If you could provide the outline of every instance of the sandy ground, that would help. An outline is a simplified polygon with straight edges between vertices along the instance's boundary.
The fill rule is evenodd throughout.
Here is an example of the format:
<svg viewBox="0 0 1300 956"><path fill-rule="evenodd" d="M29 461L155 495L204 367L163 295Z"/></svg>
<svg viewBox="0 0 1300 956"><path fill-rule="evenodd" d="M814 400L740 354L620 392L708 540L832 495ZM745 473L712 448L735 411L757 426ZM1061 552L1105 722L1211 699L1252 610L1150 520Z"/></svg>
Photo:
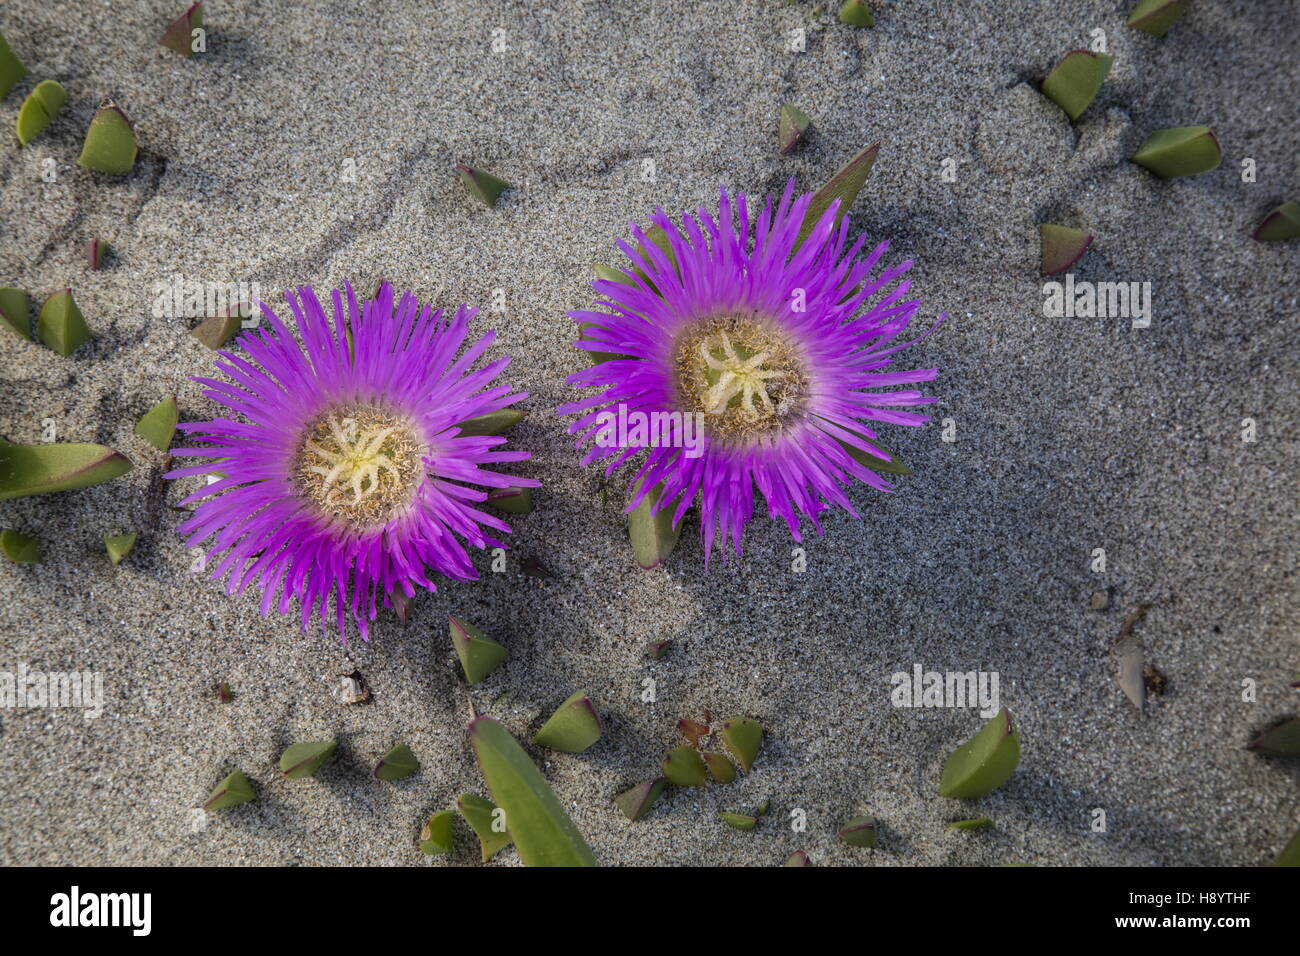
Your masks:
<svg viewBox="0 0 1300 956"><path fill-rule="evenodd" d="M69 360L33 343L5 340L0 435L35 443L51 419L58 439L108 442L135 461L130 476L86 491L0 503L0 523L41 536L44 564L0 567L0 670L94 670L104 675L104 715L33 709L0 712L0 860L6 863L427 864L413 844L424 815L484 786L463 732L471 700L523 736L572 690L587 689L606 718L606 736L584 755L536 754L562 800L604 864L773 865L800 846L819 864L1255 864L1270 861L1300 821L1296 766L1243 751L1253 732L1296 709L1296 344L1299 243L1255 244L1246 235L1265 211L1300 189L1294 6L1286 1L1199 3L1160 41L1127 29L1121 0L880 2L875 30L852 31L809 3L453 4L211 3L207 54L186 62L154 42L181 4L13 2L0 11L0 28L32 73L0 106L6 130L35 79L59 78L71 100L49 131L26 148L0 135L0 280L43 296L70 284L96 338ZM866 520L832 517L797 575L785 526L756 519L743 564L705 570L694 528L663 570L634 567L613 495L577 461L551 409L572 395L562 378L583 366L565 311L587 303L590 263L612 260L628 219L715 203L719 185L757 192L820 183L859 147L884 141L854 222L907 258L927 312L951 318L909 361L942 367L935 413L956 429L889 430L883 442L917 469L891 496L854 492ZM211 354L186 335L189 321L151 317L156 284L177 273L203 281L256 281L273 302L289 284L393 281L441 304L505 302L485 316L533 415L511 435L536 457L523 471L545 482L536 512L515 522L514 556L537 555L556 575L544 584L512 570L421 597L406 628L386 616L365 645L258 616L256 604L190 572L191 557L176 535L178 488L157 489L164 458L131 433L136 417L171 392L188 420L213 411L186 377L208 372ZM1006 787L968 806L935 795L941 760L982 722L971 710L893 708L889 675L918 665L938 671L995 670L1023 733L1023 763ZM770 735L757 767L735 785L672 793L643 822L627 823L610 798L655 771L681 716L757 716ZM1036 223L1084 224L1099 236L1076 279L1152 282L1154 321L1139 331L1125 319L1043 318ZM1036 92L1036 79L1101 28L1116 62L1110 82L1076 128ZM1126 160L1152 129L1209 123L1226 151L1219 171L1163 183ZM137 126L142 152L131 176L111 180L75 166L84 129L102 96L112 94ZM1169 689L1140 716L1112 681L1109 650L1128 608L1152 605L1137 631ZM473 620L510 647L509 665L470 692L445 633L448 612ZM312 782L278 780L274 761L290 741L339 737L341 756ZM213 784L236 765L257 782L261 801L209 819L193 814ZM450 175L455 161L483 164L517 186L492 211L479 207ZM776 111L787 100L814 117L815 135L790 157L775 151ZM394 785L372 779L370 764L399 739L419 755L422 773ZM838 844L835 828L860 811L880 817L881 845L871 853ZM374 691L369 705L343 706L329 691L349 655ZM730 831L715 814L771 797L773 811L753 832ZM116 569L104 558L103 536L138 529L137 550ZM97 235L114 247L106 270L87 273L80 244ZM993 832L951 833L946 820L990 815ZM476 862L472 837L461 825L455 864ZM663 660L645 662L643 644L672 638ZM1091 593L1110 588L1110 610L1088 610ZM1256 419L1258 442L1241 441L1241 419ZM806 52L787 50L794 29L806 30ZM210 691L222 679L236 695L224 705ZM1241 182L1243 159L1255 159L1258 181ZM1093 548L1106 549L1106 572L1091 571Z"/></svg>

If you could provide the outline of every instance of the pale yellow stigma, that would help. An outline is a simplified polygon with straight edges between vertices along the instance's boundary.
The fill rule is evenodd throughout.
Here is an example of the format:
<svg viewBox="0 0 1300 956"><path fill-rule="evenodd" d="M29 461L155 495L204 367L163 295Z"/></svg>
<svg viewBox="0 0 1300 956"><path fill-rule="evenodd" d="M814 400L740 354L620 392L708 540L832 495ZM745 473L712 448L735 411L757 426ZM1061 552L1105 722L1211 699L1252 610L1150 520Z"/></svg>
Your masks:
<svg viewBox="0 0 1300 956"><path fill-rule="evenodd" d="M702 397L703 411L711 415L721 415L735 396L741 396L740 409L745 416L754 419L773 416L776 411L766 384L769 379L784 378L789 374L785 370L765 368L765 364L770 358L769 351L762 351L743 359L737 352L726 331L720 331L721 357L715 357L708 341L700 343L700 352L706 367L718 373L716 382L710 386ZM757 396L763 409L756 409L754 403Z"/></svg>
<svg viewBox="0 0 1300 956"><path fill-rule="evenodd" d="M361 527L384 522L410 504L421 474L421 461L426 451L410 421L385 409L368 406L352 406L330 410L306 429L299 449L297 477L303 494L326 512Z"/></svg>
<svg viewBox="0 0 1300 956"><path fill-rule="evenodd" d="M704 413L705 427L718 439L742 438L775 432L801 412L807 390L807 375L802 356L777 326L757 315L724 315L700 322L685 332L676 345L677 386L684 411Z"/></svg>

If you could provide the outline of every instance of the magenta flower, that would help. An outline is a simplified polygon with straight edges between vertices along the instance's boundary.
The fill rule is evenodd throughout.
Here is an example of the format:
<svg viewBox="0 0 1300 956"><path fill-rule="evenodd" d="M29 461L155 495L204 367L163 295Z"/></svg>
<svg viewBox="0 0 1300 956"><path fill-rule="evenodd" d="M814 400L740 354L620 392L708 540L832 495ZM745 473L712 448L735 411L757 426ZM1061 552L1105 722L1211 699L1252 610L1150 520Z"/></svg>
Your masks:
<svg viewBox="0 0 1300 956"><path fill-rule="evenodd" d="M506 438L461 434L460 422L505 408L527 396L504 385L488 386L511 360L507 357L470 371L495 338L489 331L457 356L476 310L461 306L449 321L407 292L394 307L393 290L387 284L361 306L348 285L346 314L340 290L333 291L333 325L309 286L285 294L306 350L267 305L260 305L273 331L245 333L239 341L252 361L223 350L215 364L232 382L196 377L207 397L229 408L233 416L179 425L201 446L175 449L172 454L217 460L168 473L169 479L211 473L217 479L182 503L207 499L178 530L192 547L209 540L214 580L228 575L227 593L241 592L251 584L262 590L261 613L288 613L294 598L300 602L303 629L318 608L324 621L331 595L340 635L350 614L364 639L381 600L388 607L396 591L409 598L417 588L437 589L428 571L463 581L478 577L464 546L501 546L492 533L510 531L504 520L477 509L492 489L539 484L533 480L505 476L484 467L528 459L528 452L497 450Z"/></svg>
<svg viewBox="0 0 1300 956"><path fill-rule="evenodd" d="M918 390L891 388L935 379L937 369L886 371L894 354L916 341L894 344L918 311L919 299L904 300L911 283L897 281L912 264L908 261L869 278L888 242L859 260L864 238L849 245L849 218L836 225L833 204L801 243L799 237L812 195L793 200L792 182L773 211L771 197L753 221L743 194L731 200L723 189L718 222L705 209L676 225L659 210L652 220L671 255L633 224L633 242L617 243L632 265L618 278L593 281L601 310L569 313L584 329L577 347L611 357L567 379L572 386L600 388L596 395L561 407L560 414L581 414L570 427L580 449L593 442L582 463L607 460L606 475L640 455L629 512L661 484L654 512L670 508L674 527L698 500L706 561L716 538L741 551L742 531L753 515L755 488L762 493L770 516L784 518L797 542L803 517L820 533L820 512L835 505L858 517L844 490L854 478L884 492L889 483L864 462L891 457L875 445L877 424L920 425L929 418L903 409L932 402Z"/></svg>

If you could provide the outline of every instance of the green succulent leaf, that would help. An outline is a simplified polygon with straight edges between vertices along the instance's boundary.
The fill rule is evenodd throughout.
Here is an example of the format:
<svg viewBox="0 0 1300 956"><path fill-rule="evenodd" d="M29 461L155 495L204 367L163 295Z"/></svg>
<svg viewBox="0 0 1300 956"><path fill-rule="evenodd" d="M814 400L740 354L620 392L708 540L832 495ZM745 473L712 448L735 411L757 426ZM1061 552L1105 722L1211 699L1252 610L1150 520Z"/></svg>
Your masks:
<svg viewBox="0 0 1300 956"><path fill-rule="evenodd" d="M88 267L91 271L97 271L101 269L109 249L109 245L98 239L92 239L87 241L86 246L86 252Z"/></svg>
<svg viewBox="0 0 1300 956"><path fill-rule="evenodd" d="M112 564L117 565L128 555L135 545L138 533L130 532L123 534L107 537L105 543L107 553Z"/></svg>
<svg viewBox="0 0 1300 956"><path fill-rule="evenodd" d="M174 396L170 396L151 408L136 424L134 433L148 442L161 452L167 452L173 439L179 419L178 407Z"/></svg>
<svg viewBox="0 0 1300 956"><path fill-rule="evenodd" d="M869 28L874 26L874 19L870 9L865 0L845 0L839 10L839 20L845 24L861 28Z"/></svg>
<svg viewBox="0 0 1300 956"><path fill-rule="evenodd" d="M649 228L644 230L646 240L661 251L675 270L680 270L673 244L666 230L661 225L653 225ZM644 260L653 263L653 258L650 253L649 247L642 243L638 248ZM648 283L648 278L639 267L633 265L633 271ZM649 287L654 290L653 282ZM677 234L680 238L680 230Z"/></svg>
<svg viewBox="0 0 1300 956"><path fill-rule="evenodd" d="M1132 158L1133 162L1144 167L1162 179L1170 179L1203 173L1218 168L1223 157L1217 139L1209 128L1204 125L1163 129L1154 132Z"/></svg>
<svg viewBox="0 0 1300 956"><path fill-rule="evenodd" d="M453 616L449 616L450 638L460 661L467 680L470 684L477 684L498 668L509 656L506 648L489 638L477 627Z"/></svg>
<svg viewBox="0 0 1300 956"><path fill-rule="evenodd" d="M658 485L649 491L637 506L628 515L628 532L637 564L644 569L652 569L663 563L672 552L680 537L680 526L674 527L672 521L675 508L667 505L656 514L651 514L662 493L662 485ZM633 490L634 497L640 486L639 480Z"/></svg>
<svg viewBox="0 0 1300 956"><path fill-rule="evenodd" d="M103 445L71 443L67 444L17 445L0 443L0 500L50 493L87 487L117 478L131 470L131 462L119 453Z"/></svg>
<svg viewBox="0 0 1300 956"><path fill-rule="evenodd" d="M636 284L635 280L626 273L599 263L594 263L593 269L598 279L616 282L635 288Z"/></svg>
<svg viewBox="0 0 1300 956"><path fill-rule="evenodd" d="M46 346L65 357L69 356L90 339L91 335L84 318L74 300L70 289L65 289L50 296L43 305L38 318L38 333L41 340Z"/></svg>
<svg viewBox="0 0 1300 956"><path fill-rule="evenodd" d="M543 776L518 743L500 723L490 717L478 717L469 726L469 735L486 783L494 801L505 811L506 822L521 859L526 866L596 866L596 860L581 834L566 813Z"/></svg>
<svg viewBox="0 0 1300 956"><path fill-rule="evenodd" d="M873 455L846 442L840 441L839 443L845 452L858 463L874 471L881 473L900 475L912 475L912 470L906 464L896 457L891 457L888 461ZM875 447L880 447L875 439L871 439L851 429L845 429L861 440Z"/></svg>
<svg viewBox="0 0 1300 956"><path fill-rule="evenodd" d="M1259 753L1277 756L1293 756L1300 755L1300 718L1292 718L1281 723L1262 734L1249 744L1248 748Z"/></svg>
<svg viewBox="0 0 1300 956"><path fill-rule="evenodd" d="M27 74L27 70L19 59L11 50L4 35L0 32L0 99L6 97L20 79Z"/></svg>
<svg viewBox="0 0 1300 956"><path fill-rule="evenodd" d="M673 643L671 639L648 643L644 646L644 655L651 660L659 660L665 655Z"/></svg>
<svg viewBox="0 0 1300 956"><path fill-rule="evenodd" d="M1132 11L1127 22L1128 26L1157 37L1164 36L1181 14L1186 4L1186 0L1140 0Z"/></svg>
<svg viewBox="0 0 1300 956"><path fill-rule="evenodd" d="M499 489L494 489L489 492L485 505L499 512L513 514L524 514L529 513L533 510L532 487L510 487Z"/></svg>
<svg viewBox="0 0 1300 956"><path fill-rule="evenodd" d="M851 819L839 829L838 836L840 840L850 846L866 848L874 847L877 843L878 835L877 823L874 817L867 815L862 815Z"/></svg>
<svg viewBox="0 0 1300 956"><path fill-rule="evenodd" d="M735 766L723 754L708 752L704 752L702 756L710 775L716 783L723 784L731 783L736 779L737 773Z"/></svg>
<svg viewBox="0 0 1300 956"><path fill-rule="evenodd" d="M881 144L876 141L851 159L834 174L829 181L814 194L795 244L796 249L802 244L834 201L840 201L835 217L836 224L841 221L860 192L874 164Z"/></svg>
<svg viewBox="0 0 1300 956"><path fill-rule="evenodd" d="M67 100L66 90L55 80L45 80L38 84L27 97L20 108L16 122L16 130L20 145L25 145L46 129Z"/></svg>
<svg viewBox="0 0 1300 956"><path fill-rule="evenodd" d="M796 850L787 857L783 865L787 867L807 867L813 865L806 852L802 850Z"/></svg>
<svg viewBox="0 0 1300 956"><path fill-rule="evenodd" d="M1063 109L1072 121L1077 120L1095 98L1112 65L1113 58L1106 54L1083 50L1076 50L1068 53L1042 82L1042 93Z"/></svg>
<svg viewBox="0 0 1300 956"><path fill-rule="evenodd" d="M1074 265L1084 254L1094 239L1093 235L1080 230L1053 224L1040 224L1040 275L1047 275L1062 272Z"/></svg>
<svg viewBox="0 0 1300 956"><path fill-rule="evenodd" d="M1277 858L1274 865L1282 867L1295 867L1300 866L1300 828L1295 833Z"/></svg>
<svg viewBox="0 0 1300 956"><path fill-rule="evenodd" d="M914 472L902 460L895 457L887 460L874 456L862 450L849 445L843 445L846 452L857 462L870 469L879 473L902 475L909 475Z"/></svg>
<svg viewBox="0 0 1300 956"><path fill-rule="evenodd" d="M650 250L651 246L657 247L662 252L674 269L679 270L676 254L667 232L660 225L653 225L643 231L646 241L638 243L637 251L644 260L653 264L654 260ZM640 266L632 263L628 263L628 272L620 271L597 263L593 267L598 278L621 283L638 289L637 279L644 283L652 294L659 294L656 286ZM629 358L629 356L612 353L590 353L590 360L593 365L614 358ZM586 338L581 332L594 323L585 323L580 326L580 339Z"/></svg>
<svg viewBox="0 0 1300 956"><path fill-rule="evenodd" d="M38 563L41 559L41 553L39 541L36 537L27 535L12 529L4 529L0 534L0 552L12 562L21 564L28 563Z"/></svg>
<svg viewBox="0 0 1300 956"><path fill-rule="evenodd" d="M719 811L719 817L729 826L735 829L745 831L752 830L757 823L757 817L729 811Z"/></svg>
<svg viewBox="0 0 1300 956"><path fill-rule="evenodd" d="M1277 241L1300 237L1300 202L1285 202L1269 212L1253 233L1253 238L1258 241ZM6 290L0 290L1 294Z"/></svg>
<svg viewBox="0 0 1300 956"><path fill-rule="evenodd" d="M450 810L443 810L434 813L425 824L420 834L419 845L420 851L428 855L450 855L454 847L454 813Z"/></svg>
<svg viewBox="0 0 1300 956"><path fill-rule="evenodd" d="M786 103L781 106L778 123L778 150L783 154L789 153L804 137L811 124L811 119L807 114L791 104Z"/></svg>
<svg viewBox="0 0 1300 956"><path fill-rule="evenodd" d="M607 361L631 358L629 356L617 353L582 349L591 365L597 365ZM588 329L597 327L596 323L584 322L579 325L579 341L599 341L586 334ZM605 267L597 266L598 272Z"/></svg>
<svg viewBox="0 0 1300 956"><path fill-rule="evenodd" d="M242 771L236 769L215 787L203 805L203 810L212 811L224 809L254 800L256 795L251 784Z"/></svg>
<svg viewBox="0 0 1300 956"><path fill-rule="evenodd" d="M1010 713L1006 708L1002 708L980 731L948 757L942 769L939 792L943 797L968 799L982 797L1005 783L1015 770L1020 758L1019 736Z"/></svg>
<svg viewBox="0 0 1300 956"><path fill-rule="evenodd" d="M749 717L734 717L724 722L721 733L723 742L744 771L748 773L757 757L762 742L763 732L761 724Z"/></svg>
<svg viewBox="0 0 1300 956"><path fill-rule="evenodd" d="M471 194L489 208L494 207L498 198L505 190L512 188L510 184L485 171L462 164L457 164L456 173L461 182Z"/></svg>
<svg viewBox="0 0 1300 956"><path fill-rule="evenodd" d="M183 14L170 24L158 42L185 58L193 57L193 30L203 28L203 3L197 2L190 6Z"/></svg>
<svg viewBox="0 0 1300 956"><path fill-rule="evenodd" d="M388 596L391 605L400 622L404 626L407 624L408 618L413 601L413 597L409 596L399 587L390 592Z"/></svg>
<svg viewBox="0 0 1300 956"><path fill-rule="evenodd" d="M109 175L126 175L133 167L138 152L133 130L124 113L116 105L108 104L98 109L91 121L79 160L81 166Z"/></svg>
<svg viewBox="0 0 1300 956"><path fill-rule="evenodd" d="M602 734L601 721L590 699L585 692L577 692L566 699L535 735L534 742L549 749L570 753L580 753L598 741Z"/></svg>
<svg viewBox="0 0 1300 956"><path fill-rule="evenodd" d="M977 831L991 829L994 827L994 821L986 817L975 818L952 821L947 824L948 829L967 831Z"/></svg>
<svg viewBox="0 0 1300 956"><path fill-rule="evenodd" d="M487 862L498 852L511 844L512 839L505 821L504 813L493 803L478 795L466 793L457 798L457 809L480 841L481 857L483 862Z"/></svg>
<svg viewBox="0 0 1300 956"><path fill-rule="evenodd" d="M377 764L373 772L376 778L387 781L393 781L401 779L416 773L420 768L420 764L407 744L399 744L391 748Z"/></svg>
<svg viewBox="0 0 1300 956"><path fill-rule="evenodd" d="M639 783L615 797L615 803L629 820L636 821L646 814L661 795L667 783L666 778L661 777Z"/></svg>
<svg viewBox="0 0 1300 956"><path fill-rule="evenodd" d="M25 291L11 287L1 287L0 292L0 323L24 340L31 340L31 327L29 299Z"/></svg>
<svg viewBox="0 0 1300 956"><path fill-rule="evenodd" d="M292 745L283 752L280 759L280 768L283 775L290 779L300 779L313 776L334 754L337 748L337 740L306 742Z"/></svg>
<svg viewBox="0 0 1300 956"><path fill-rule="evenodd" d="M227 343L241 328L241 317L237 314L205 317L190 331L190 335L207 347L215 351L224 347Z"/></svg>
<svg viewBox="0 0 1300 956"><path fill-rule="evenodd" d="M662 774L672 784L685 787L704 786L707 781L707 772L706 765L700 754L694 747L683 745L672 749L662 762Z"/></svg>
<svg viewBox="0 0 1300 956"><path fill-rule="evenodd" d="M479 436L492 436L501 434L524 419L527 413L518 409L505 408L468 419L458 424L460 437Z"/></svg>

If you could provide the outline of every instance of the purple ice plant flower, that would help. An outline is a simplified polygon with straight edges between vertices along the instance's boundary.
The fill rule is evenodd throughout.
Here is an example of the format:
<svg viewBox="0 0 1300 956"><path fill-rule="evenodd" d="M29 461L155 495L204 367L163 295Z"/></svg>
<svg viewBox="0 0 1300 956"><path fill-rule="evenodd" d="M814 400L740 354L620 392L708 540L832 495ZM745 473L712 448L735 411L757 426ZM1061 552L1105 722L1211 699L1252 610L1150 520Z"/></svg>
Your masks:
<svg viewBox="0 0 1300 956"><path fill-rule="evenodd" d="M229 416L178 425L198 445L173 450L174 455L216 460L168 472L168 479L211 474L210 483L181 503L204 502L178 529L192 548L205 542L214 580L228 575L227 593L243 592L250 584L261 589L261 613L288 613L297 598L304 630L318 608L325 623L331 596L340 636L350 615L364 639L380 605L414 596L416 587L436 590L430 571L461 581L478 577L465 547L503 546L494 534L510 530L502 519L479 509L492 489L539 485L535 480L501 475L492 466L529 459L528 452L498 449L507 440L460 427L467 420L501 410L528 396L492 382L511 360L505 356L472 371L495 337L490 331L462 350L476 309L461 306L452 319L421 305L409 291L395 304L393 289L385 283L371 300L359 304L351 287L332 293L333 324L310 286L285 293L303 344L265 303L260 306L272 329L246 333L239 339L249 359L222 350L214 363L231 381L195 377L207 397L229 409Z"/></svg>
<svg viewBox="0 0 1300 956"><path fill-rule="evenodd" d="M838 203L832 204L800 242L812 194L794 198L792 181L774 210L771 196L753 219L745 195L721 193L718 220L705 209L674 222L657 210L650 235L631 224L632 242L617 242L630 264L619 277L594 280L598 309L569 313L583 331L577 347L594 353L597 364L568 378L570 384L599 392L559 408L560 414L581 416L569 426L580 450L590 442L582 464L606 461L606 476L637 456L629 513L651 494L653 514L669 508L674 527L698 501L706 563L716 540L740 553L743 529L753 516L755 487L764 496L769 516L783 518L797 542L803 517L821 534L820 513L834 505L859 518L845 490L855 479L884 492L891 486L876 470L892 458L876 445L878 424L921 425L929 417L905 409L934 401L913 388L894 388L934 380L938 369L888 371L894 354L928 335L896 343L919 309L920 300L906 298L911 283L899 280L912 264L910 260L870 276L889 244L885 241L860 259L865 237L849 242L849 217L836 221ZM702 440L692 438L692 421L702 426ZM642 428L624 425L635 418Z"/></svg>

